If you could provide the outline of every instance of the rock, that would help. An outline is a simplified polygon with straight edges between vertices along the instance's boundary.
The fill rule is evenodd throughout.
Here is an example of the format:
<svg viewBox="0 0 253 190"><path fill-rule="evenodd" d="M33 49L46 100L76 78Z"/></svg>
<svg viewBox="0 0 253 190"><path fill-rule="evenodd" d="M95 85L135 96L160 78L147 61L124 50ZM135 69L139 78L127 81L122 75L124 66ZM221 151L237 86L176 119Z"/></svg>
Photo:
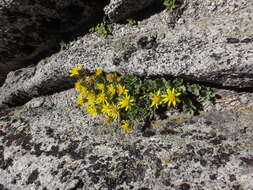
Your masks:
<svg viewBox="0 0 253 190"><path fill-rule="evenodd" d="M110 124L104 123L102 116L93 117L87 114L82 107L76 105L77 92L73 89L74 78L68 77L68 70L75 65L83 65L88 71L99 67L108 72L132 73L146 77L164 75L205 82L222 87L253 88L252 16L253 1L249 0L185 0L178 9L170 13L163 11L142 20L135 26L114 24L113 36L106 40L102 40L94 34L87 34L68 44L61 51L41 60L38 64L16 70L16 68L23 67L22 62L28 62L36 57L39 52L54 42L49 37L54 28L55 18L60 19L62 29L59 33L70 31L89 20L85 13L96 14L103 9L106 3L89 11L79 12L69 8L72 1L52 1L48 2L5 0L0 3L0 78L4 67L6 75L11 68L16 71L9 72L0 92L0 189L114 189L123 190L134 189L138 190L185 189L253 189L253 144L252 140L253 128L253 93L248 92L216 89L216 93L220 98L203 105L204 112L197 116L191 118L187 115L177 113L171 114L165 119L158 119L145 128L141 124L134 126L132 133L127 134L119 128L119 123L115 122ZM112 22L121 20L135 12L144 9L151 1L130 1L112 0L104 10ZM95 6L98 1L76 1L74 5L83 10ZM19 31L30 31L28 25L40 36L27 32L22 37ZM34 52L26 51L26 46L35 48ZM49 26L45 28L45 21ZM79 20L80 14L84 14ZM52 35L58 35L58 31Z"/></svg>
<svg viewBox="0 0 253 190"><path fill-rule="evenodd" d="M89 1L77 0L79 1L65 0L39 1L27 0L22 1L16 0L5 0L0 2L0 75L6 74L6 72L20 68L32 63L33 64L39 59L45 56L45 52L56 46L59 46L59 42L64 39L66 39L66 34L69 37L78 30L87 30L89 25L96 23L98 19L102 17L103 8L109 1Z"/></svg>
<svg viewBox="0 0 253 190"><path fill-rule="evenodd" d="M109 19L112 22L117 22L127 18L137 13L138 12L143 10L156 2L162 2L159 0L111 0L109 4L104 8L105 14Z"/></svg>
<svg viewBox="0 0 253 190"><path fill-rule="evenodd" d="M1 88L1 93L5 94L1 98L0 96L1 102L0 108L5 107L17 105L21 105L25 102L30 101L33 97L37 97L42 95L53 94L54 92L58 92L62 90L67 89L74 84L74 79L69 77L65 68L54 68L54 64L51 65L50 68L46 67L45 66L49 58L42 61L37 66L26 68L20 69L9 73L6 80L4 84ZM64 65L68 68L71 68L66 64ZM62 73L67 73L66 77L61 76L66 75ZM9 86L13 86L10 89ZM15 86L16 89L12 88Z"/></svg>
<svg viewBox="0 0 253 190"><path fill-rule="evenodd" d="M73 42L64 50L51 56L52 57L43 60L35 66L31 68L24 68L20 71L16 71L8 75L5 84L1 87L0 96L0 107L4 105L18 105L26 102L32 98L42 95L51 94L55 91L59 91L73 87L73 80L68 77L68 70L75 65L82 65L88 70L92 70L96 68L101 68L108 72L130 73L147 77L152 76L166 76L181 77L187 80L202 82L220 86L239 88L253 88L253 69L252 34L253 22L251 22L253 5L252 1L241 0L243 2L235 4L229 1L222 4L217 3L220 1L211 1L220 9L214 9L207 6L210 1L191 1L181 6L185 7L175 14L169 13L163 11L139 22L138 26L122 25L115 25L113 36L106 40L102 40L93 34L87 34L76 41L78 43ZM185 24L177 23L178 16L180 16L185 20ZM171 22L174 21L173 28ZM15 72L19 73L17 76Z"/></svg>
<svg viewBox="0 0 253 190"><path fill-rule="evenodd" d="M240 187L242 189L252 189L253 185L252 176L253 167L252 162L252 138L253 112L251 108L216 111L201 115L176 125L171 124L168 133L153 133L151 137L137 128L131 134L126 134L118 127L117 123L111 125L105 124L97 117L92 117L86 114L82 108L75 106L76 94L74 90L68 90L49 96L35 98L23 106L7 111L5 115L0 115L0 189L123 189L197 189L214 187L218 189L228 189ZM165 120L161 122L166 132L167 121Z"/></svg>

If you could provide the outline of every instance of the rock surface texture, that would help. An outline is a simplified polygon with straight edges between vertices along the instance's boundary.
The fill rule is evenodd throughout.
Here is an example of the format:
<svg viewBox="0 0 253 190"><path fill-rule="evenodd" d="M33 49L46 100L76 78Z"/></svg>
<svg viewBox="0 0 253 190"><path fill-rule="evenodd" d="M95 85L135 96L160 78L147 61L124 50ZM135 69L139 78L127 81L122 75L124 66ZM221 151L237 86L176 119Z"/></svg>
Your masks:
<svg viewBox="0 0 253 190"><path fill-rule="evenodd" d="M66 34L70 34L74 31L81 28L84 30L87 24L96 22L96 17L101 17L103 8L106 4L106 1L94 1L76 0L78 1L66 0L36 1L29 0L4 0L0 2L0 70L2 73L19 68L21 68L29 62L33 62L34 59L42 56L40 54L53 47L63 39Z"/></svg>
<svg viewBox="0 0 253 190"><path fill-rule="evenodd" d="M36 98L32 100L25 105L2 113L0 120L0 181L1 187L9 189L103 189L147 189L151 190L174 189L219 189L237 189L250 190L253 186L253 149L252 135L253 131L253 107L252 94L247 108L240 105L239 109L214 111L183 121L160 121L154 127L143 132L140 128L136 127L132 134L126 134L116 126L105 124L98 118L92 118L81 109L75 107L75 93L72 89L55 95Z"/></svg>
<svg viewBox="0 0 253 190"><path fill-rule="evenodd" d="M205 82L227 87L246 88L253 88L253 54L252 50L253 42L252 30L253 26L252 18L253 14L253 1L246 0L241 2L225 1L221 4L215 1L209 5L206 1L185 1L176 13L161 12L139 22L138 26L124 25L115 25L113 35L106 40L102 40L94 34L88 34L68 44L66 49L40 62L35 66L10 73L0 91L0 107L6 105L17 105L16 103L27 100L54 89L55 91L67 88L71 88L72 84L69 80L68 75L68 70L75 65L82 65L89 70L99 67L107 71L126 72L144 76L157 75L168 75L176 77L181 77L190 80ZM65 85L57 85L63 83Z"/></svg>
<svg viewBox="0 0 253 190"><path fill-rule="evenodd" d="M121 190L162 190L166 189L185 190L219 189L230 190L253 190L253 30L253 0L185 0L172 12L151 10L154 0L127 0L96 1L59 1L5 0L0 2L0 75L9 72L4 83L0 88L0 189L35 189L44 190L48 189ZM201 115L190 118L182 114L173 114L167 118L153 121L150 126L137 125L131 133L127 134L121 130L118 123L106 124L100 116L92 117L75 104L77 94L73 89L74 79L69 77L68 70L75 65L83 65L88 71L99 67L108 72L133 73L144 77L155 76L168 76L179 77L196 82L204 82L213 86L234 88L239 91L216 89L219 99L204 104L204 111ZM37 62L33 59L46 49L54 46L55 37L73 33L76 29L85 28L85 23L96 23L94 15L100 15L103 11L105 19L113 23L113 34L106 40L101 39L96 33L87 33L68 43L58 52L43 58ZM143 12L145 16L135 25L114 23ZM36 62L25 68L31 60Z"/></svg>
<svg viewBox="0 0 253 190"><path fill-rule="evenodd" d="M142 10L148 7L153 4L159 2L163 2L160 0L111 0L110 3L104 9L105 14L111 22L115 22L125 20L123 19L130 18L137 13Z"/></svg>

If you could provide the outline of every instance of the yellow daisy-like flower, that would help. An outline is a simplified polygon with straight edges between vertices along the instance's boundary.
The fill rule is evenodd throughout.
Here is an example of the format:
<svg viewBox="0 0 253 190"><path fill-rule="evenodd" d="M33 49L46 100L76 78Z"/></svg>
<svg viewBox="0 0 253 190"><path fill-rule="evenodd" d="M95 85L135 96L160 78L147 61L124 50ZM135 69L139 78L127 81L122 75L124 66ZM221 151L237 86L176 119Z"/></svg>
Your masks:
<svg viewBox="0 0 253 190"><path fill-rule="evenodd" d="M111 105L107 103L102 106L102 110L100 110L108 116L114 119L119 119L120 115L119 113L119 109L117 105L113 104L112 103Z"/></svg>
<svg viewBox="0 0 253 190"><path fill-rule="evenodd" d="M116 93L116 89L114 85L110 84L107 88L109 93L113 95Z"/></svg>
<svg viewBox="0 0 253 190"><path fill-rule="evenodd" d="M122 122L122 125L120 126L124 131L125 129L125 132L129 133L130 132L132 128L129 122L124 120L120 121Z"/></svg>
<svg viewBox="0 0 253 190"><path fill-rule="evenodd" d="M116 80L117 76L114 75L116 74L110 73L106 75L106 80L110 82L112 82Z"/></svg>
<svg viewBox="0 0 253 190"><path fill-rule="evenodd" d="M111 105L110 106L110 111L109 116L113 118L114 119L119 119L120 115L118 108L118 106L113 104Z"/></svg>
<svg viewBox="0 0 253 190"><path fill-rule="evenodd" d="M98 94L96 99L96 103L101 104L103 104L107 102L107 98L105 94L106 93L102 93Z"/></svg>
<svg viewBox="0 0 253 190"><path fill-rule="evenodd" d="M118 95L126 94L128 92L127 88L126 90L124 85L123 87L120 83L119 85L118 83L117 88Z"/></svg>
<svg viewBox="0 0 253 190"><path fill-rule="evenodd" d="M95 105L96 101L96 99L95 94L94 94L90 92L90 94L89 92L87 96L88 102L88 104L93 105Z"/></svg>
<svg viewBox="0 0 253 190"><path fill-rule="evenodd" d="M96 69L95 74L97 76L101 75L103 72L101 69Z"/></svg>
<svg viewBox="0 0 253 190"><path fill-rule="evenodd" d="M105 85L102 83L98 83L97 86L98 89L103 91L105 89Z"/></svg>
<svg viewBox="0 0 253 190"><path fill-rule="evenodd" d="M88 93L88 89L82 85L80 81L77 81L75 84L75 89L81 93L81 94L86 95Z"/></svg>
<svg viewBox="0 0 253 190"><path fill-rule="evenodd" d="M82 94L79 94L77 98L77 104L83 106L85 105L83 104L87 101L83 98Z"/></svg>
<svg viewBox="0 0 253 190"><path fill-rule="evenodd" d="M163 100L161 100L165 103L169 102L168 103L169 108L171 105L171 104L175 107L177 106L175 105L181 101L179 100L178 96L182 94L180 93L176 93L174 87L172 90L168 88L167 90L167 94L163 95L162 94Z"/></svg>
<svg viewBox="0 0 253 190"><path fill-rule="evenodd" d="M70 76L71 77L75 76L76 74L77 76L80 75L79 71L83 68L80 66L76 66L74 67L69 70Z"/></svg>
<svg viewBox="0 0 253 190"><path fill-rule="evenodd" d="M118 104L120 108L125 108L126 111L133 105L134 99L129 96L131 95L126 94L122 97L120 97Z"/></svg>
<svg viewBox="0 0 253 190"><path fill-rule="evenodd" d="M86 106L86 111L90 114L94 116L95 116L99 113L98 112L97 108L93 105L90 105Z"/></svg>
<svg viewBox="0 0 253 190"><path fill-rule="evenodd" d="M102 106L101 112L105 113L105 114L109 115L110 111L110 105L107 103L103 105Z"/></svg>
<svg viewBox="0 0 253 190"><path fill-rule="evenodd" d="M84 95L84 96L88 96L87 95L89 92L87 88L82 86L80 90L80 93Z"/></svg>
<svg viewBox="0 0 253 190"><path fill-rule="evenodd" d="M151 107L155 106L157 109L158 107L162 102L162 99L160 95L160 90L158 90L156 94L151 93L151 97L150 98L152 102L151 105Z"/></svg>
<svg viewBox="0 0 253 190"><path fill-rule="evenodd" d="M114 119L119 119L120 115L118 108L118 106L113 104L111 104L111 105L107 103L102 106L102 110L100 110L108 116Z"/></svg>

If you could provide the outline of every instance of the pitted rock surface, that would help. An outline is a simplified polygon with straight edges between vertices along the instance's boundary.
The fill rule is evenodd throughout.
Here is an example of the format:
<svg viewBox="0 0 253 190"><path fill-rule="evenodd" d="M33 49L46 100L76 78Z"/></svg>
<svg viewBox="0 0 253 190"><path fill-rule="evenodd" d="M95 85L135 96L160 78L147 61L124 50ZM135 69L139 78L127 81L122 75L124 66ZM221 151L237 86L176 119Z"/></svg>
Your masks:
<svg viewBox="0 0 253 190"><path fill-rule="evenodd" d="M17 103L21 101L25 102L48 91L48 95L53 88L54 91L71 88L72 84L71 80L68 75L68 70L75 65L82 65L88 70L92 70L96 68L101 68L108 72L120 72L141 75L146 77L151 75L181 77L188 80L206 82L221 86L241 88L253 88L253 72L252 31L253 25L252 18L253 14L252 10L253 6L253 1L244 1L240 4L230 3L233 1L226 1L212 12L210 7L206 8L206 0L196 6L188 2L182 14L183 23L172 14L165 11L161 12L139 22L138 26L122 25L115 24L113 36L106 40L102 40L95 34L88 34L79 39L68 44L66 49L43 60L33 67L35 71L32 75L29 68L23 68L18 76L13 73L8 74L5 84L1 87L0 96L0 107L6 105L18 105ZM170 26L172 16L176 22L173 28ZM199 8L203 11L209 10L208 14L203 13L197 9ZM192 21L193 15L191 14L195 14L196 20Z"/></svg>
<svg viewBox="0 0 253 190"><path fill-rule="evenodd" d="M80 108L75 106L75 91L69 90L51 96L36 98L32 100L25 105L9 111L0 117L0 171L1 175L0 182L2 189L85 189L152 189L156 190L169 189L218 189L241 189L250 190L253 186L253 146L252 142L253 108L249 107L235 111L215 111L193 118L178 125L173 125L163 120L165 132L158 131L148 138L138 125L132 133L126 134L120 129L116 123L112 125L104 124L99 117L94 118L89 116Z"/></svg>

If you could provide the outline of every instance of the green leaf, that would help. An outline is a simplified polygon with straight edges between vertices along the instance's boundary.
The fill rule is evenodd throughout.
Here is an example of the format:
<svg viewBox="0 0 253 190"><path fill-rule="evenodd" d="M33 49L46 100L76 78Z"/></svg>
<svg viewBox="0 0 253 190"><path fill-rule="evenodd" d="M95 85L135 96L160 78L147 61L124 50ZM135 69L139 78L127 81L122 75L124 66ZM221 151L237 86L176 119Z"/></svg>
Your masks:
<svg viewBox="0 0 253 190"><path fill-rule="evenodd" d="M196 96L200 96L201 86L196 84L191 84L193 85L188 86L188 91L192 93L192 94Z"/></svg>
<svg viewBox="0 0 253 190"><path fill-rule="evenodd" d="M131 18L130 18L126 20L128 21L127 22L132 25L137 25L137 21Z"/></svg>
<svg viewBox="0 0 253 190"><path fill-rule="evenodd" d="M182 86L184 82L183 79L174 79L172 83L175 88Z"/></svg>
<svg viewBox="0 0 253 190"><path fill-rule="evenodd" d="M186 114L187 113L191 115L194 115L195 114L197 109L196 106L195 107L191 99L187 97L185 97L183 104L183 110Z"/></svg>
<svg viewBox="0 0 253 190"><path fill-rule="evenodd" d="M108 25L109 26L102 24L104 23L101 23L99 24L95 27L94 27L89 30L90 32L94 32L99 36L105 39L109 36L108 35L112 34L113 29L112 27Z"/></svg>
<svg viewBox="0 0 253 190"><path fill-rule="evenodd" d="M167 88L171 88L171 81L164 79L166 78L160 78L162 79L157 79L155 80L156 84L156 91L160 89L161 90L166 90Z"/></svg>
<svg viewBox="0 0 253 190"><path fill-rule="evenodd" d="M154 92L155 92L157 88L156 83L154 80L148 79L149 80L145 80L143 85L146 90L147 93Z"/></svg>
<svg viewBox="0 0 253 190"><path fill-rule="evenodd" d="M205 101L209 101L213 99L213 97L214 99L216 95L215 94L210 88L208 88L204 89L201 93L202 95L202 99Z"/></svg>
<svg viewBox="0 0 253 190"><path fill-rule="evenodd" d="M165 0L163 4L166 8L167 11L171 11L175 9L176 7L177 9L176 0Z"/></svg>
<svg viewBox="0 0 253 190"><path fill-rule="evenodd" d="M61 50L65 48L66 46L66 44L62 39L59 44L61 49Z"/></svg>

